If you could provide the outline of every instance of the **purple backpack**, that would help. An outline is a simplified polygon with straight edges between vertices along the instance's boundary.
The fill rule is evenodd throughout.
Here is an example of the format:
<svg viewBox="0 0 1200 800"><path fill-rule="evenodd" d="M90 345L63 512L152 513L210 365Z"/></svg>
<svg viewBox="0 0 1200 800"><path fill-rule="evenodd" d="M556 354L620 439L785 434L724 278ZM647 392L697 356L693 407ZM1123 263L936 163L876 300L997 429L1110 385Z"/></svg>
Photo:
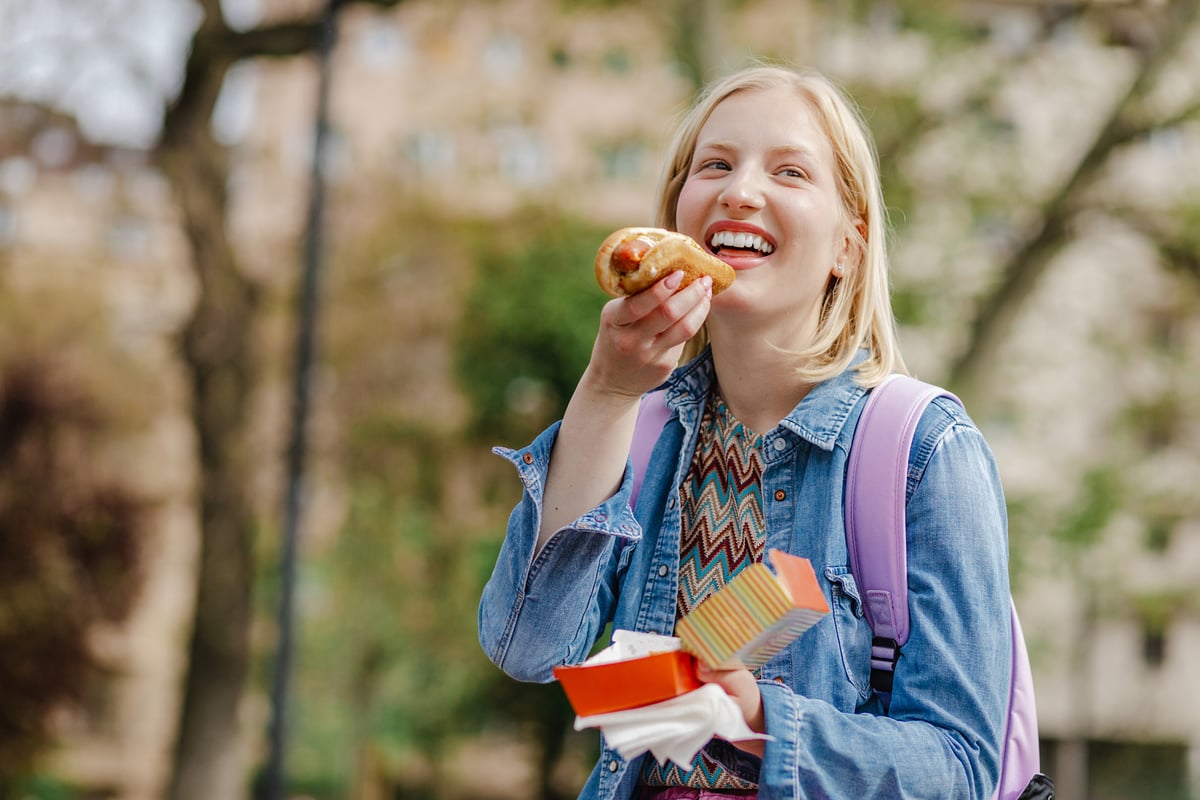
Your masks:
<svg viewBox="0 0 1200 800"><path fill-rule="evenodd" d="M848 465L845 522L851 570L863 596L865 614L873 630L871 683L887 708L895 665L909 634L905 516L907 467L912 440L921 415L930 402L941 395L959 401L947 391L906 376L892 375L870 393L854 434ZM1027 652L1015 608L1010 601L1012 670L996 800L1052 797L1053 783L1039 772L1039 745L1034 690ZM658 436L670 415L662 390L646 396L639 410L631 452L634 473L631 505L635 505L642 479Z"/></svg>

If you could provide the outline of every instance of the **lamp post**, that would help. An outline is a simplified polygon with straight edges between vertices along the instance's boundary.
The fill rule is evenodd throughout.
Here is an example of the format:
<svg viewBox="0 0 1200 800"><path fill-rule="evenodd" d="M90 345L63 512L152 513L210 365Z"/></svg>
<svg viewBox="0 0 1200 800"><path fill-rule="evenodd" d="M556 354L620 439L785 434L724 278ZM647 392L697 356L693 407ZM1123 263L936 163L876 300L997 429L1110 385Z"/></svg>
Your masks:
<svg viewBox="0 0 1200 800"><path fill-rule="evenodd" d="M263 783L263 800L284 800L287 791L286 756L288 725L288 693L294 646L294 600L299 529L303 508L307 431L317 316L318 284L323 242L325 166L330 80L330 58L337 36L337 16L342 0L329 0L322 22L316 53L319 71L310 190L299 301L292 402L291 432L286 459L286 487L280 563L280 594L278 610L278 641L271 691L271 719L269 733L269 752Z"/></svg>

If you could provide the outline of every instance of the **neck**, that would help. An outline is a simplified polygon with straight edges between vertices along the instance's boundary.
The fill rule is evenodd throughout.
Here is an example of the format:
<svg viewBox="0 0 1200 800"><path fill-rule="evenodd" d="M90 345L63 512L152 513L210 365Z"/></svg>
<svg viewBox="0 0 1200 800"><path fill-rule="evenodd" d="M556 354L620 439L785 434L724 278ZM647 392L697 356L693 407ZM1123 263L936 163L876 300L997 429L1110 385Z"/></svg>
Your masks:
<svg viewBox="0 0 1200 800"><path fill-rule="evenodd" d="M731 413L744 425L757 434L767 433L778 425L808 393L812 386L796 374L797 358L772 347L763 337L748 337L744 342L723 337L712 341L713 362L722 396Z"/></svg>

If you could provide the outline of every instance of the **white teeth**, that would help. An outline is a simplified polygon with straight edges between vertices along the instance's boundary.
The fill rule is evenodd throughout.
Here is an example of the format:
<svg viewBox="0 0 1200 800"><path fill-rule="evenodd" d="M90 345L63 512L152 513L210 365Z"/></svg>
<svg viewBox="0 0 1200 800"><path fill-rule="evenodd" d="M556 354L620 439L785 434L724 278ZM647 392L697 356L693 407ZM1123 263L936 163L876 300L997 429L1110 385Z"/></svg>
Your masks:
<svg viewBox="0 0 1200 800"><path fill-rule="evenodd" d="M722 247L728 247L740 249L752 249L765 254L770 254L774 248L761 236L743 232L721 231L714 235L711 241L711 246L715 249Z"/></svg>

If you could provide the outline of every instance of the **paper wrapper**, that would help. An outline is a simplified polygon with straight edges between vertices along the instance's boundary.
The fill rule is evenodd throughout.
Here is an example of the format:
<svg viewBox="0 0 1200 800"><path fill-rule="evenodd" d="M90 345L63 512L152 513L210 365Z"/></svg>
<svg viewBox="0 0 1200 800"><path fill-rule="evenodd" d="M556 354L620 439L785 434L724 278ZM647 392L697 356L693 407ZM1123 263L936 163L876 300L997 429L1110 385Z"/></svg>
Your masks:
<svg viewBox="0 0 1200 800"><path fill-rule="evenodd" d="M731 741L772 738L755 732L747 726L735 702L717 684L706 684L700 688L669 700L638 708L577 718L574 729L599 728L609 744L627 761L649 751L662 765L669 759L680 765L690 764L698 752L716 735Z"/></svg>

